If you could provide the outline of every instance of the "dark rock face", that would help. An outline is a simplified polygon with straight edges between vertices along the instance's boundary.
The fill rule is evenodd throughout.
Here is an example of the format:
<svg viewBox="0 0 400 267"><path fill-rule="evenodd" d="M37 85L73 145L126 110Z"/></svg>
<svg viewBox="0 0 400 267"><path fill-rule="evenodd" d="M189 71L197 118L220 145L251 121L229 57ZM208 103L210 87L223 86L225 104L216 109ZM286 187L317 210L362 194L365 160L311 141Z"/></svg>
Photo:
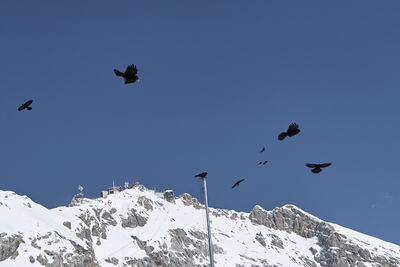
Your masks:
<svg viewBox="0 0 400 267"><path fill-rule="evenodd" d="M64 224L63 225L68 228L71 229L71 223L67 221L62 223Z"/></svg>
<svg viewBox="0 0 400 267"><path fill-rule="evenodd" d="M117 223L114 219L111 214L113 214L113 208L112 210L111 208L110 213L106 211L103 211L103 213L101 217L101 218L106 221L104 222L107 224L111 224L109 225L116 226L117 224Z"/></svg>
<svg viewBox="0 0 400 267"><path fill-rule="evenodd" d="M272 234L267 235L270 236L272 238L271 245L272 245L281 249L284 249L282 240L277 236Z"/></svg>
<svg viewBox="0 0 400 267"><path fill-rule="evenodd" d="M266 247L266 242L264 237L261 232L259 233L257 233L255 239L264 247Z"/></svg>
<svg viewBox="0 0 400 267"><path fill-rule="evenodd" d="M322 266L331 267L360 267L364 265L363 263L374 262L378 263L385 267L396 267L400 266L400 258L388 258L378 256L372 257L369 251L360 247L354 243L350 243L345 236L335 231L333 227L327 223L319 220L302 212L302 211L291 205L287 205L281 208L277 208L272 211L267 211L258 206L254 207L249 216L250 221L254 224L259 225L263 225L270 228L289 232L293 232L303 237L308 238L317 237L319 246L323 249L319 253L315 250L311 249L311 251L314 256L314 260ZM273 238L272 244L282 249L282 241ZM260 236L255 238L261 243Z"/></svg>
<svg viewBox="0 0 400 267"><path fill-rule="evenodd" d="M127 228L125 227L135 228L138 226L143 226L146 224L147 220L146 218L138 214L135 209L131 209L130 212L129 214L128 212L128 216L125 220L125 218L121 218L122 224L121 222L122 227Z"/></svg>
<svg viewBox="0 0 400 267"><path fill-rule="evenodd" d="M149 199L144 196L140 196L138 199L138 204L142 206L148 211L153 211L153 205L154 205L153 201Z"/></svg>
<svg viewBox="0 0 400 267"><path fill-rule="evenodd" d="M7 237L6 238L7 233L3 233L1 234L0 235L0 262L10 257L16 257L18 254L17 250L19 246L22 242L24 242L21 235L15 235Z"/></svg>

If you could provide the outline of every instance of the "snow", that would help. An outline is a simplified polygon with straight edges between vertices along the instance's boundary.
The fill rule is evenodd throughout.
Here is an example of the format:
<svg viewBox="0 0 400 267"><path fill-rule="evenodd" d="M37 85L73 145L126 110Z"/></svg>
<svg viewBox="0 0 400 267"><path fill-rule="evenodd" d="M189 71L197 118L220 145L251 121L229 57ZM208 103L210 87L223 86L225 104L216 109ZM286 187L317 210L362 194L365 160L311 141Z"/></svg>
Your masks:
<svg viewBox="0 0 400 267"><path fill-rule="evenodd" d="M163 199L161 194L152 190L144 190L139 187L134 187L115 194L110 194L106 198L84 199L79 206L69 207L62 206L50 210L34 202L26 196L21 196L9 191L0 191L0 213L3 217L0 221L0 232L6 232L8 236L20 233L26 243L21 243L18 250L19 254L15 259L8 259L2 262L6 266L42 266L36 259L34 264L29 264L29 255L35 259L40 255L45 256L44 250L59 252L63 248L69 252L75 251L68 238L87 249L87 244L76 235L85 224L79 217L82 213L96 218L95 210L108 211L117 210L111 215L118 225L107 227L107 239L103 239L93 236L93 249L97 260L100 266L116 266L104 260L115 257L121 264L127 257L139 259L147 256L145 251L139 247L137 243L132 237L136 237L154 247L155 251L160 251L160 247L164 244L171 250L171 239L170 230L179 228L184 230L191 239L196 239L189 233L197 231L207 234L204 208L198 210L191 205L186 205L183 198L176 198L176 203L171 203ZM224 253L214 253L216 266L234 266L239 263L248 266L264 261L271 265L290 267L296 267L303 266L302 258L307 258L318 266L310 249L311 248L318 253L321 249L316 238L305 238L296 234L269 228L261 225L254 225L249 218L249 213L210 208L210 216L212 231L212 243L222 249ZM362 234L335 224L330 224L340 233L348 237L348 241L381 255L400 255L400 247L396 245ZM147 222L143 227L125 228L121 226L122 217L126 217L131 209L135 209L137 214L146 218ZM144 197L152 201L152 209L148 210L137 202L140 197ZM316 217L305 212L293 205L284 205L286 209L295 209L316 221L322 221ZM195 256L194 261L198 264L206 264L208 259ZM282 241L282 248L271 244L276 237ZM265 241L265 246L255 239L260 234ZM32 246L32 241L39 237L42 239L36 241L38 248ZM63 225L64 222L71 222L71 230ZM201 240L204 244L208 248L207 240ZM233 214L237 215L236 219L230 218ZM95 244L97 240L101 241L100 245Z"/></svg>

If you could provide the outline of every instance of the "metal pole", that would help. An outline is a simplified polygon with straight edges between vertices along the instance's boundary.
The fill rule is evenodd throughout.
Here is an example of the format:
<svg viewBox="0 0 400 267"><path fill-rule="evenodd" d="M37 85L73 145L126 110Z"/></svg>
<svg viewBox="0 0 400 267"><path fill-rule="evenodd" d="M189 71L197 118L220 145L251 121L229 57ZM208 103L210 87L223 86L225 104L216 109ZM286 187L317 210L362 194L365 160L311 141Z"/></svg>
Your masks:
<svg viewBox="0 0 400 267"><path fill-rule="evenodd" d="M211 267L214 267L214 263L213 250L211 236L211 231L209 219L208 200L207 196L206 177L204 177L200 179L204 180L203 181L203 189L205 200L206 215L208 232L209 251L210 261Z"/></svg>

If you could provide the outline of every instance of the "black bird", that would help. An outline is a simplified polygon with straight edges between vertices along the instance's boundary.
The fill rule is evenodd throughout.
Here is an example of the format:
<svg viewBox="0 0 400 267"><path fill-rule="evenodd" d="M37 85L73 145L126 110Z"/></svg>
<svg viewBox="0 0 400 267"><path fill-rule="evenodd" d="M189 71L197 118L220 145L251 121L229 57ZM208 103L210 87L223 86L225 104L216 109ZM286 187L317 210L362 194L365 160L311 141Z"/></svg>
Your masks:
<svg viewBox="0 0 400 267"><path fill-rule="evenodd" d="M261 153L265 151L265 147L263 147L260 152L261 152Z"/></svg>
<svg viewBox="0 0 400 267"><path fill-rule="evenodd" d="M193 177L205 178L206 177L208 173L207 172L203 172L199 174Z"/></svg>
<svg viewBox="0 0 400 267"><path fill-rule="evenodd" d="M25 109L30 110L32 110L32 107L29 106L32 104L33 100L28 100L28 101L21 105L18 109L18 111L21 111Z"/></svg>
<svg viewBox="0 0 400 267"><path fill-rule="evenodd" d="M244 181L246 179L242 179L238 181L232 186L232 190L234 187L238 187L240 183Z"/></svg>
<svg viewBox="0 0 400 267"><path fill-rule="evenodd" d="M326 163L318 164L308 163L304 165L310 168L312 168L312 170L311 171L316 174L322 171L323 170L320 168L324 168L329 166L333 163Z"/></svg>
<svg viewBox="0 0 400 267"><path fill-rule="evenodd" d="M264 161L263 164L264 166L267 162L268 164L268 161Z"/></svg>
<svg viewBox="0 0 400 267"><path fill-rule="evenodd" d="M125 84L133 83L140 79L139 78L137 75L137 73L138 71L136 66L132 64L127 67L124 73L123 73L116 69L114 69L114 73L118 76L122 76L124 79Z"/></svg>
<svg viewBox="0 0 400 267"><path fill-rule="evenodd" d="M258 164L258 165L262 165L262 164L261 160Z"/></svg>
<svg viewBox="0 0 400 267"><path fill-rule="evenodd" d="M291 123L293 124L290 124L287 131L285 132L283 132L278 135L278 139L281 141L287 136L291 137L298 134L300 131L299 126L295 123Z"/></svg>

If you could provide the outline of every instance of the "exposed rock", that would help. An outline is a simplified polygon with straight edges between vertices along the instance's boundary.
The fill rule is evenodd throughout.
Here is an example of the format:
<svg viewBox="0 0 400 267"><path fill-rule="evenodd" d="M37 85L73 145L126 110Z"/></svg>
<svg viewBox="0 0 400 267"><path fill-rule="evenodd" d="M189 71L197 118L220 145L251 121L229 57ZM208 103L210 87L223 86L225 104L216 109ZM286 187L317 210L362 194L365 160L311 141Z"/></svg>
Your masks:
<svg viewBox="0 0 400 267"><path fill-rule="evenodd" d="M86 249L81 246L73 241L69 239L70 243L74 246L74 254L67 254L65 257L68 263L73 265L74 266L97 267L100 267L96 261L93 249Z"/></svg>
<svg viewBox="0 0 400 267"><path fill-rule="evenodd" d="M20 244L24 242L21 235L15 235L8 237L7 236L2 234L2 237L0 237L0 261L4 261L6 259L10 257L14 257L15 258L18 254L17 250Z"/></svg>
<svg viewBox="0 0 400 267"><path fill-rule="evenodd" d="M30 264L51 267L91 267L110 264L117 266L167 266L171 267L182 266L209 266L207 233L200 221L201 215L199 210L205 207L189 194L184 194L172 205L158 198L159 194L152 196L153 190L144 193L137 191L133 194L129 192L111 196L106 199L100 198L87 205L82 203L62 214L63 208L57 209L66 219L47 220L42 229L35 220L32 232L21 233L11 236L0 232L0 261L0 265L12 262L11 259L26 260L26 265ZM390 243L386 249L385 244L377 240L375 250L369 243L371 239L360 236L360 240L351 235L346 238L347 232L332 224L326 223L310 215L291 205L287 205L269 212L256 205L250 214L231 210L210 209L213 234L213 248L217 266L284 267L271 257L267 259L266 255L271 252L280 254L296 266L315 267L400 267L400 249ZM235 254L235 262L229 262L229 257L220 254L234 255L227 249L234 249L242 254ZM132 241L114 239L122 234L132 235ZM231 243L243 249L239 249L231 246L219 247ZM181 210L185 217L175 214ZM23 237L30 241L23 245ZM66 220L71 213L71 222ZM33 204L30 212L37 207ZM7 209L4 203L0 208ZM108 235L110 240L105 241Z"/></svg>
<svg viewBox="0 0 400 267"><path fill-rule="evenodd" d="M117 212L118 211L114 208L111 208L109 212L111 214L113 214Z"/></svg>
<svg viewBox="0 0 400 267"><path fill-rule="evenodd" d="M19 254L20 253L16 250L11 256L10 259L14 260L15 259L16 259Z"/></svg>
<svg viewBox="0 0 400 267"><path fill-rule="evenodd" d="M41 265L45 265L46 266L48 262L47 258L44 256L43 257L40 253L40 255L38 255L36 259Z"/></svg>
<svg viewBox="0 0 400 267"><path fill-rule="evenodd" d="M233 213L230 217L231 220L236 220L237 217L238 219L238 214L237 213Z"/></svg>
<svg viewBox="0 0 400 267"><path fill-rule="evenodd" d="M135 228L138 226L143 226L146 224L147 220L146 218L138 214L137 214L135 209L131 209L130 212L129 214L128 212L128 216L126 219L122 217L121 220L122 221L121 226L125 228L127 227L131 228Z"/></svg>
<svg viewBox="0 0 400 267"><path fill-rule="evenodd" d="M208 238L207 234L204 233L199 231L191 231L188 233L198 239L203 240L207 240Z"/></svg>
<svg viewBox="0 0 400 267"><path fill-rule="evenodd" d="M66 221L62 223L64 224L63 225L68 228L71 229L71 222Z"/></svg>
<svg viewBox="0 0 400 267"><path fill-rule="evenodd" d="M113 211L113 209L111 209L109 214L107 211L104 211L101 217L101 218L107 222L104 223L114 226L118 225L117 224L117 223L114 219L111 214L115 213L111 211Z"/></svg>
<svg viewBox="0 0 400 267"><path fill-rule="evenodd" d="M144 206L145 209L149 211L149 210L152 211L153 209L153 201L149 199L144 196L140 196L138 199L138 203L142 206Z"/></svg>
<svg viewBox="0 0 400 267"><path fill-rule="evenodd" d="M84 228L81 229L81 231L76 233L76 236L82 240L85 239L91 242L93 241L91 236L91 232L89 228L84 227Z"/></svg>
<svg viewBox="0 0 400 267"><path fill-rule="evenodd" d="M190 238L188 238L186 233L183 229L177 228L178 229L173 229L169 231L171 236L172 236L171 243L171 249L177 251L182 252L184 249L184 247L187 247L192 243Z"/></svg>
<svg viewBox="0 0 400 267"><path fill-rule="evenodd" d="M37 244L37 240L39 239L35 238L31 241L31 246L40 250L42 248L38 245Z"/></svg>
<svg viewBox="0 0 400 267"><path fill-rule="evenodd" d="M249 218L252 223L283 231L293 232L303 237L308 238L316 237L318 240L318 245L322 248L320 252L312 251L314 255L314 260L324 267L352 267L360 263L377 262L386 267L392 267L399 266L399 259L389 260L383 257L376 257L372 258L368 250L363 249L352 243L347 242L346 236L337 233L333 227L327 223L306 214L292 205L287 205L281 208L276 208L271 211L267 211L256 205L251 212ZM283 243L277 236L273 236L272 245L282 248Z"/></svg>
<svg viewBox="0 0 400 267"><path fill-rule="evenodd" d="M111 258L107 258L105 261L112 264L117 265L118 265L119 261L117 258L113 257L110 259Z"/></svg>
<svg viewBox="0 0 400 267"><path fill-rule="evenodd" d="M197 199L192 197L190 194L186 193L183 194L178 197L183 199L183 203L187 206L192 206L197 209L204 209L204 206L199 203Z"/></svg>
<svg viewBox="0 0 400 267"><path fill-rule="evenodd" d="M261 232L259 233L257 233L255 239L264 247L266 247L266 244L265 239Z"/></svg>
<svg viewBox="0 0 400 267"><path fill-rule="evenodd" d="M275 246L281 249L285 248L283 246L283 241L277 236L273 234L268 234L268 236L272 238L271 243L271 245Z"/></svg>

